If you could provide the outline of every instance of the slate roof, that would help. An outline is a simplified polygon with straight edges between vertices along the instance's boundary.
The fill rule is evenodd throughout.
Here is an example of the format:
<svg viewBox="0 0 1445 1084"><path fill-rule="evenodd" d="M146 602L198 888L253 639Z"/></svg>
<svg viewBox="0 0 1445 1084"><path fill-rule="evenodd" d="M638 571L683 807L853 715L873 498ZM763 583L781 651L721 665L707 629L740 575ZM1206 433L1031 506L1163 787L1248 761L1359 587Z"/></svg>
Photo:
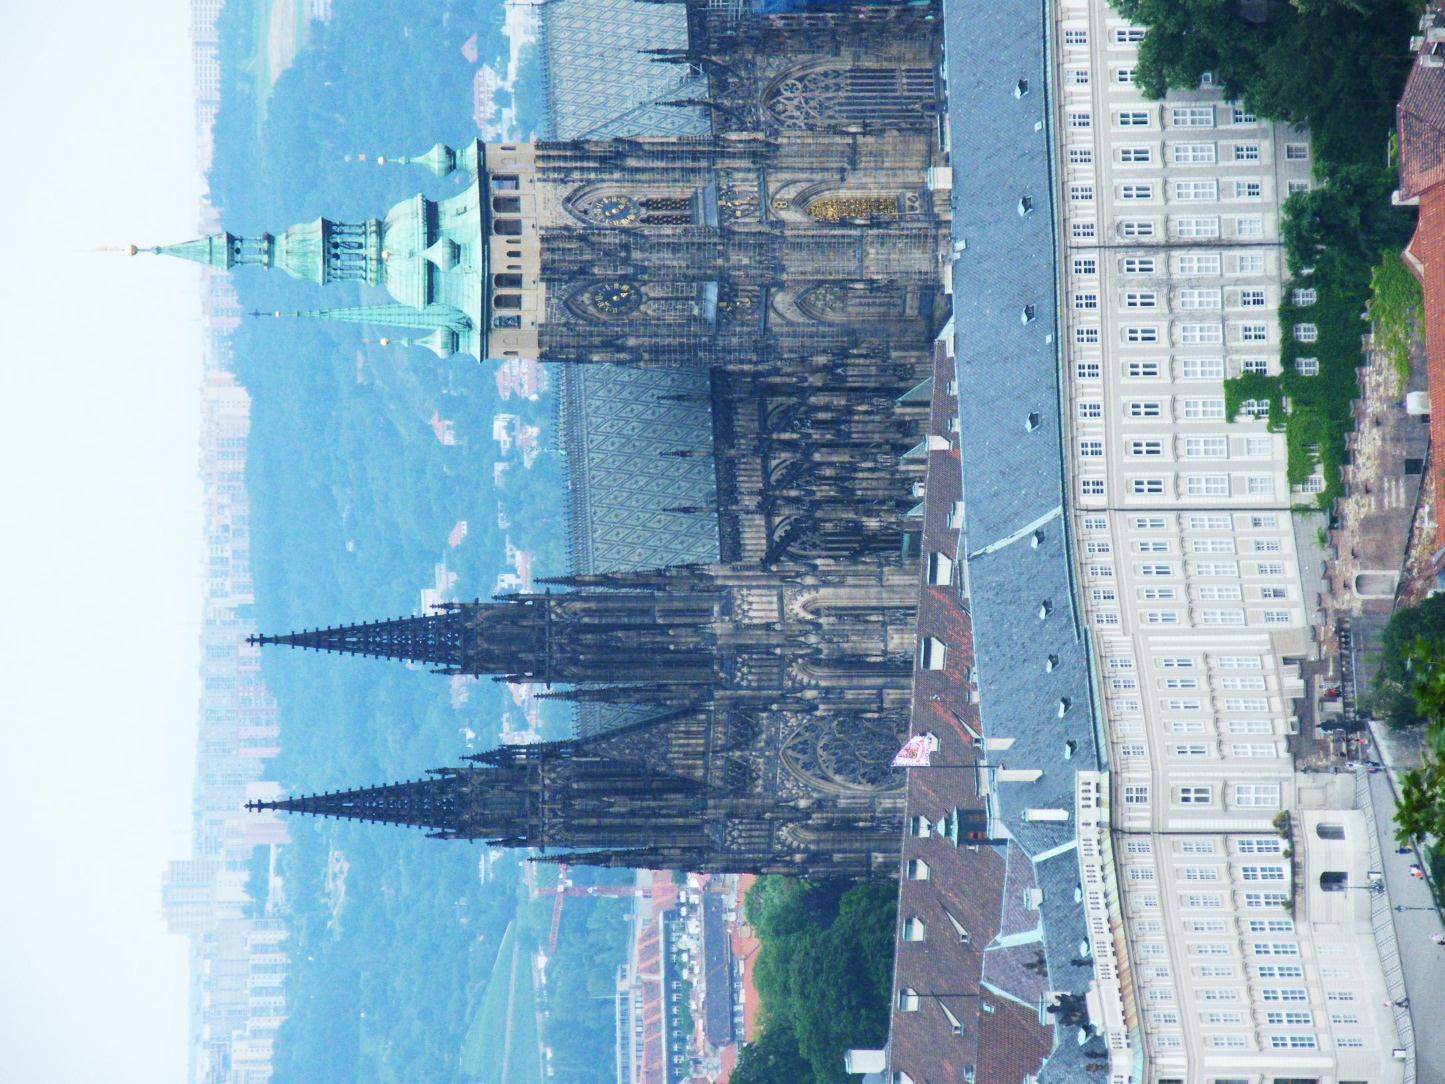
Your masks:
<svg viewBox="0 0 1445 1084"><path fill-rule="evenodd" d="M571 541L573 571L582 572L653 568L680 563L716 561L718 557L716 518L713 514L666 511L670 508L706 507L715 501L713 460L709 457L680 459L664 453L712 448L711 414L705 373L590 365L561 366L562 444L567 456L572 508ZM666 396L691 396L687 402Z"/></svg>
<svg viewBox="0 0 1445 1084"><path fill-rule="evenodd" d="M660 106L656 102L705 96L706 82L684 65L657 62L642 50L687 47L686 5L635 0L551 0L539 8L538 45L543 71L544 105L544 139L592 139L637 135L706 134L708 118L701 109Z"/></svg>
<svg viewBox="0 0 1445 1084"><path fill-rule="evenodd" d="M953 273L953 310L962 449L965 553L980 724L984 738L1013 738L1010 749L989 753L993 767L1043 770L1038 782L997 782L990 800L998 834L1006 833L1029 859L1042 899L1039 910L1049 990L1083 990L1093 969L1073 964L1086 933L1074 840L1074 772L1098 766L1087 650L1076 604L1066 524L1060 405L1061 356L1057 339L1057 277L1047 53L1047 6L1037 0L1001 0L984 6L944 0L956 260ZM1089 1052L1098 1040L1080 1046L1076 1032L1055 1027L1053 1049L1037 1075L1041 1082L1105 1079ZM1067 820L1030 820L1030 810L1067 810ZM1024 196L1032 198L1033 211L1019 213Z"/></svg>
<svg viewBox="0 0 1445 1084"><path fill-rule="evenodd" d="M979 982L992 966L1003 924L1026 926L1023 910L1032 881L1029 859L1014 845L954 843L936 835L922 838L909 831L903 839L903 863L919 858L929 866L928 880L900 878L888 1066L918 1082L975 1080L978 1084L1015 1084L1038 1069L1052 1046L1052 1030L1039 1021L1036 1005L1043 984L1005 949L999 960L1019 990L1031 985L1033 1008L1000 995ZM947 646L944 669L915 671L912 732L934 734L940 741L931 767L909 769L906 816L936 822L956 809L984 813L986 802L979 790L978 710L971 697L970 679L974 658L968 605L960 584L932 585L925 582L928 553L956 554L960 532L950 524L950 512L962 493L958 443L948 424L958 407L949 385L953 364L940 343L931 386L930 434L950 437L947 445L928 452L922 543L924 558L918 620L919 636L934 636ZM905 939L901 931L909 920L922 921L925 933L922 941ZM907 990L919 998L916 1010L904 1011L899 997Z"/></svg>

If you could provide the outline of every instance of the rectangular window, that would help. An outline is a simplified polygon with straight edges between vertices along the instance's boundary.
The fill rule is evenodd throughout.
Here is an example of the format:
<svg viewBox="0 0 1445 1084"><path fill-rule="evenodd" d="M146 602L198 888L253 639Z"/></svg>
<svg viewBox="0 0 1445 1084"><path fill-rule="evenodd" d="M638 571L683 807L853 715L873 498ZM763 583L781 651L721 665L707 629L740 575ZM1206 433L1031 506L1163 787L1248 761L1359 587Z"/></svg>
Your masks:
<svg viewBox="0 0 1445 1084"><path fill-rule="evenodd" d="M1300 1026L1312 1026L1312 1014L1305 1010L1275 1010L1266 1012L1266 1023L1273 1025Z"/></svg>
<svg viewBox="0 0 1445 1084"><path fill-rule="evenodd" d="M1155 400L1134 400L1127 403L1127 413L1130 418L1157 418L1162 416L1162 402Z"/></svg>
<svg viewBox="0 0 1445 1084"><path fill-rule="evenodd" d="M1192 698L1169 698L1164 701L1166 709L1170 711L1194 711L1201 710L1202 706L1202 702L1198 699Z"/></svg>
<svg viewBox="0 0 1445 1084"><path fill-rule="evenodd" d="M1268 699L1263 697L1237 697L1235 698L1227 698L1224 703L1224 710L1232 712L1266 712L1270 711Z"/></svg>
<svg viewBox="0 0 1445 1084"><path fill-rule="evenodd" d="M1075 375L1078 380L1099 380L1101 376L1101 366L1099 362L1093 361L1081 361L1075 363Z"/></svg>
<svg viewBox="0 0 1445 1084"><path fill-rule="evenodd" d="M1150 113L1146 111L1125 110L1116 114L1116 126L1121 127L1143 128L1150 126Z"/></svg>
<svg viewBox="0 0 1445 1084"><path fill-rule="evenodd" d="M1093 420L1102 418L1102 403L1098 401L1081 401L1076 404L1077 417L1081 420Z"/></svg>
<svg viewBox="0 0 1445 1084"><path fill-rule="evenodd" d="M1264 225L1263 218L1259 216L1240 216L1235 219L1235 236L1253 238L1262 237L1264 232Z"/></svg>
<svg viewBox="0 0 1445 1084"><path fill-rule="evenodd" d="M1228 474L1191 474L1184 477L1186 495L1197 497L1221 497L1228 496L1230 491Z"/></svg>
<svg viewBox="0 0 1445 1084"><path fill-rule="evenodd" d="M1162 455L1162 441L1153 439L1135 439L1126 443L1129 456L1144 457L1157 457Z"/></svg>
<svg viewBox="0 0 1445 1084"><path fill-rule="evenodd" d="M1155 231L1153 222L1145 220L1124 220L1119 223L1119 230L1121 237L1138 238L1153 237Z"/></svg>
<svg viewBox="0 0 1445 1084"><path fill-rule="evenodd" d="M1161 364L1157 361L1130 361L1125 368L1125 376L1131 379L1158 379L1161 374Z"/></svg>
<svg viewBox="0 0 1445 1084"><path fill-rule="evenodd" d="M1235 784L1233 788L1233 805L1242 808L1278 808L1280 803L1280 788L1278 784Z"/></svg>
<svg viewBox="0 0 1445 1084"><path fill-rule="evenodd" d="M1244 894L1245 907L1251 909L1272 909L1285 907L1288 898L1284 892L1248 892Z"/></svg>
<svg viewBox="0 0 1445 1084"><path fill-rule="evenodd" d="M1098 293L1088 292L1086 293L1075 293L1072 300L1074 309L1083 311L1094 310L1098 309Z"/></svg>
<svg viewBox="0 0 1445 1084"><path fill-rule="evenodd" d="M1134 83L1134 75L1135 69L1131 67L1121 67L1114 69L1113 73L1115 85L1132 86Z"/></svg>
<svg viewBox="0 0 1445 1084"><path fill-rule="evenodd" d="M1119 186L1119 199L1130 201L1151 200L1153 196L1153 185L1146 183L1126 183Z"/></svg>
<svg viewBox="0 0 1445 1084"><path fill-rule="evenodd" d="M1129 487L1132 495L1162 495L1164 491L1164 480L1160 478L1136 478L1130 480Z"/></svg>
<svg viewBox="0 0 1445 1084"><path fill-rule="evenodd" d="M1099 343L1100 339L1099 327L1076 327L1074 331L1074 340L1077 345L1094 345Z"/></svg>
<svg viewBox="0 0 1445 1084"><path fill-rule="evenodd" d="M1272 743L1236 743L1230 745L1230 752L1231 756L1242 758L1267 758L1277 755L1277 748Z"/></svg>
<svg viewBox="0 0 1445 1084"><path fill-rule="evenodd" d="M1131 522L1132 528L1136 530L1162 530L1166 529L1166 523L1163 517L1134 517Z"/></svg>
<svg viewBox="0 0 1445 1084"><path fill-rule="evenodd" d="M1224 363L1222 359L1214 358L1184 358L1182 365L1182 380L1222 380L1224 376ZM1224 400L1220 399L1221 405Z"/></svg>
<svg viewBox="0 0 1445 1084"><path fill-rule="evenodd" d="M1097 274L1097 260L1091 256L1084 258L1074 258L1072 262L1072 270L1075 275L1088 276L1093 276Z"/></svg>
<svg viewBox="0 0 1445 1084"><path fill-rule="evenodd" d="M1178 106L1172 108L1170 112L1170 122L1173 127L1211 127L1215 124L1214 110L1212 106Z"/></svg>
<svg viewBox="0 0 1445 1084"><path fill-rule="evenodd" d="M1303 979L1303 973L1301 965L1277 964L1260 964L1258 968L1259 977L1267 979Z"/></svg>
<svg viewBox="0 0 1445 1084"><path fill-rule="evenodd" d="M1317 1044L1314 1036L1309 1034L1286 1034L1282 1035L1269 1035L1269 1044L1272 1049L1316 1049Z"/></svg>
<svg viewBox="0 0 1445 1084"><path fill-rule="evenodd" d="M1203 609L1199 613L1200 624L1206 626L1236 626L1245 624L1243 611L1231 609Z"/></svg>
<svg viewBox="0 0 1445 1084"><path fill-rule="evenodd" d="M1260 161L1260 145L1256 143L1234 144L1233 151L1233 161L1238 162Z"/></svg>
<svg viewBox="0 0 1445 1084"><path fill-rule="evenodd" d="M1172 611L1147 611L1142 614L1145 624L1159 626L1173 626L1179 624L1179 613Z"/></svg>
<svg viewBox="0 0 1445 1084"><path fill-rule="evenodd" d="M1216 909L1223 906L1223 897L1216 893L1194 893L1183 896L1184 907L1192 909ZM1209 977L1233 977L1233 968L1226 968L1221 974L1217 974Z"/></svg>
<svg viewBox="0 0 1445 1084"><path fill-rule="evenodd" d="M1086 111L1075 111L1067 114L1067 123L1069 128L1076 129L1087 129L1091 127L1091 114Z"/></svg>
<svg viewBox="0 0 1445 1084"><path fill-rule="evenodd" d="M1239 291L1239 307L1252 308L1262 308L1266 306L1266 291L1253 289Z"/></svg>
<svg viewBox="0 0 1445 1084"><path fill-rule="evenodd" d="M1064 35L1064 44L1067 46L1084 46L1088 44L1088 37L1086 29L1065 29L1063 33Z"/></svg>
<svg viewBox="0 0 1445 1084"><path fill-rule="evenodd" d="M1212 788L1208 786L1196 785L1186 785L1178 788L1178 805L1211 805L1213 800Z"/></svg>
<svg viewBox="0 0 1445 1084"><path fill-rule="evenodd" d="M1176 181L1174 185L1174 198L1178 201L1213 201L1218 199L1217 181L1212 180L1198 180Z"/></svg>
<svg viewBox="0 0 1445 1084"><path fill-rule="evenodd" d="M1221 273L1220 258L1218 254L1196 254L1179 255L1176 259L1178 273L1182 275L1217 275Z"/></svg>
<svg viewBox="0 0 1445 1084"><path fill-rule="evenodd" d="M1175 587L1145 587L1140 589L1140 598L1144 601L1173 601L1177 598ZM1193 684L1180 687L1194 688Z"/></svg>
<svg viewBox="0 0 1445 1084"><path fill-rule="evenodd" d="M1218 656L1214 658L1215 666L1222 670L1262 670L1262 659L1258 656Z"/></svg>
<svg viewBox="0 0 1445 1084"><path fill-rule="evenodd" d="M1309 148L1308 144L1302 143L1291 143L1285 145L1285 159L1288 161L1307 161L1309 158Z"/></svg>
<svg viewBox="0 0 1445 1084"><path fill-rule="evenodd" d="M1147 805L1149 801L1148 785L1126 785L1123 792L1125 804L1138 806Z"/></svg>
<svg viewBox="0 0 1445 1084"><path fill-rule="evenodd" d="M1247 343L1268 341L1268 330L1265 324L1242 324L1240 328L1240 340Z"/></svg>
<svg viewBox="0 0 1445 1084"><path fill-rule="evenodd" d="M1124 340L1128 343L1152 344L1159 342L1159 331L1157 327L1129 326L1124 329Z"/></svg>
<svg viewBox="0 0 1445 1084"><path fill-rule="evenodd" d="M1235 199L1242 200L1256 200L1262 198L1262 183L1258 181L1234 181L1233 186L1233 194Z"/></svg>
<svg viewBox="0 0 1445 1084"><path fill-rule="evenodd" d="M1235 257L1236 273L1240 275L1258 275L1264 273L1264 256L1260 254L1244 254Z"/></svg>
<svg viewBox="0 0 1445 1084"><path fill-rule="evenodd" d="M1183 400L1183 416L1185 420L1224 420L1225 415L1223 398L1205 398L1201 399L1187 398Z"/></svg>
<svg viewBox="0 0 1445 1084"><path fill-rule="evenodd" d="M1217 288L1183 288L1177 292L1177 307L1182 310L1218 310L1221 306L1222 291Z"/></svg>
<svg viewBox="0 0 1445 1084"><path fill-rule="evenodd" d="M1292 332L1295 340L1301 342L1315 342L1318 338L1318 330L1317 325L1310 323L1297 323L1293 325Z"/></svg>
<svg viewBox="0 0 1445 1084"><path fill-rule="evenodd" d="M1071 165L1082 166L1093 165L1093 152L1091 148L1087 147L1070 147L1068 152L1069 162Z"/></svg>
<svg viewBox="0 0 1445 1084"><path fill-rule="evenodd" d="M1191 657L1162 657L1156 660L1156 665L1162 669L1193 669L1195 666L1195 659Z"/></svg>
<svg viewBox="0 0 1445 1084"><path fill-rule="evenodd" d="M1140 576L1169 576L1173 575L1173 566L1169 564L1150 563L1137 566Z"/></svg>
<svg viewBox="0 0 1445 1084"><path fill-rule="evenodd" d="M1080 491L1082 497L1101 497L1105 496L1105 487L1103 479L1083 479L1080 483Z"/></svg>
<svg viewBox="0 0 1445 1084"><path fill-rule="evenodd" d="M1070 229L1072 238L1076 240L1086 240L1093 239L1096 234L1095 222L1085 221L1076 221L1071 223Z"/></svg>
<svg viewBox="0 0 1445 1084"><path fill-rule="evenodd" d="M1170 543L1166 540L1142 540L1135 543L1135 551L1142 554L1164 554L1170 552Z"/></svg>
<svg viewBox="0 0 1445 1084"><path fill-rule="evenodd" d="M1221 531L1230 530L1232 526L1231 518L1227 515L1211 514L1191 514L1186 521L1190 530L1208 530ZM1234 552L1232 548L1228 552Z"/></svg>
<svg viewBox="0 0 1445 1084"><path fill-rule="evenodd" d="M1202 744L1180 744L1172 747L1171 750L1172 755L1182 757L1203 757L1209 755L1206 746ZM1214 876L1207 879L1214 879Z"/></svg>
<svg viewBox="0 0 1445 1084"><path fill-rule="evenodd" d="M1220 436L1200 436L1198 437L1186 437L1184 441L1184 454L1185 458L1197 459L1202 458L1228 458L1228 438Z"/></svg>
<svg viewBox="0 0 1445 1084"><path fill-rule="evenodd" d="M1227 725L1228 732L1233 735L1268 735L1273 733L1273 724L1267 719L1247 719L1245 720L1230 720Z"/></svg>
<svg viewBox="0 0 1445 1084"><path fill-rule="evenodd" d="M1066 84L1076 86L1085 86L1089 85L1089 71L1085 68L1075 68L1067 71L1066 76Z"/></svg>
<svg viewBox="0 0 1445 1084"><path fill-rule="evenodd" d="M1152 309L1157 307L1158 297L1157 293L1153 291L1126 291L1124 295L1124 307L1131 309Z"/></svg>
<svg viewBox="0 0 1445 1084"><path fill-rule="evenodd" d="M1265 475L1251 475L1246 477L1246 492L1250 495L1268 497L1273 495L1274 488L1273 477Z"/></svg>
<svg viewBox="0 0 1445 1084"><path fill-rule="evenodd" d="M1270 458L1273 454L1273 439L1267 436L1258 437L1252 436L1245 439L1245 456L1253 458Z"/></svg>
<svg viewBox="0 0 1445 1084"><path fill-rule="evenodd" d="M1212 840L1186 839L1179 842L1179 853L1193 855L1212 854L1216 851ZM1222 924L1216 928L1206 928L1200 923L1194 923L1191 928L1196 932L1225 932Z"/></svg>
<svg viewBox="0 0 1445 1084"><path fill-rule="evenodd" d="M1126 27L1113 30L1112 39L1115 44L1138 44L1144 40L1145 32L1144 28Z"/></svg>
<svg viewBox="0 0 1445 1084"><path fill-rule="evenodd" d="M1312 188L1311 181L1303 179L1291 179L1287 181L1287 195L1290 196L1309 192Z"/></svg>
<svg viewBox="0 0 1445 1084"><path fill-rule="evenodd" d="M1260 691L1265 689L1265 679L1259 675L1251 676L1224 675L1219 678L1221 689L1227 691Z"/></svg>
<svg viewBox="0 0 1445 1084"><path fill-rule="evenodd" d="M1302 376L1317 376L1320 371L1320 365L1318 357L1303 357L1301 358L1296 358L1294 363L1296 372Z"/></svg>
<svg viewBox="0 0 1445 1084"><path fill-rule="evenodd" d="M1223 330L1219 324L1207 324L1185 323L1180 325L1180 342L1185 345L1216 345L1223 342Z"/></svg>
<svg viewBox="0 0 1445 1084"><path fill-rule="evenodd" d="M1079 455L1083 457L1102 457L1104 454L1104 445L1102 441L1098 440L1085 440L1079 442Z"/></svg>
<svg viewBox="0 0 1445 1084"><path fill-rule="evenodd" d="M1237 577L1239 573L1238 563L1233 561L1195 561L1192 566L1193 575L1200 577Z"/></svg>
<svg viewBox="0 0 1445 1084"><path fill-rule="evenodd" d="M1199 991L1200 999L1205 1002L1220 1003L1230 1003L1239 1001L1239 992L1233 989L1223 988L1204 988Z"/></svg>
<svg viewBox="0 0 1445 1084"><path fill-rule="evenodd" d="M1219 585L1201 584L1196 588L1197 596L1200 601L1216 602L1223 601L1241 601L1241 590L1238 584L1225 584Z"/></svg>
<svg viewBox="0 0 1445 1084"><path fill-rule="evenodd" d="M1257 123L1257 118L1254 114L1250 113L1235 105L1232 109L1232 123L1236 125L1252 125Z"/></svg>
<svg viewBox="0 0 1445 1084"><path fill-rule="evenodd" d="M1145 274L1153 274L1155 270L1155 260L1151 257L1126 257L1122 263L1122 272L1130 275Z"/></svg>
<svg viewBox="0 0 1445 1084"><path fill-rule="evenodd" d="M1306 306L1315 305L1317 298L1317 291L1313 288L1295 288L1291 290L1291 304L1302 307Z"/></svg>
<svg viewBox="0 0 1445 1084"><path fill-rule="evenodd" d="M1220 228L1220 219L1216 216L1176 216L1173 221L1177 235L1183 238L1215 238L1219 236Z"/></svg>
<svg viewBox="0 0 1445 1084"><path fill-rule="evenodd" d="M1308 993L1305 988L1295 987L1269 987L1261 989L1261 999L1267 1003L1302 1003L1308 1001Z"/></svg>
<svg viewBox="0 0 1445 1084"><path fill-rule="evenodd" d="M1094 198L1094 189L1092 184L1072 184L1069 189L1069 197L1071 201L1078 202L1091 202Z"/></svg>
<svg viewBox="0 0 1445 1084"><path fill-rule="evenodd" d="M1148 147L1123 147L1119 149L1119 160L1121 164L1149 164L1152 160L1152 149Z"/></svg>

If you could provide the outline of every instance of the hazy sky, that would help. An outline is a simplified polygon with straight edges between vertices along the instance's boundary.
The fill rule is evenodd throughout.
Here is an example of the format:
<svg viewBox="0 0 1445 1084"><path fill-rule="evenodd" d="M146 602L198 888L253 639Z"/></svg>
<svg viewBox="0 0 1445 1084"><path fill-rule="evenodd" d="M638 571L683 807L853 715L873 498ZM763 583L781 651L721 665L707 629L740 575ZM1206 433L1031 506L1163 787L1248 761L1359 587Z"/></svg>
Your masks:
<svg viewBox="0 0 1445 1084"><path fill-rule="evenodd" d="M3 150L4 243L0 247L0 637L0 862L0 1047L6 1084L181 1081L186 1064L186 939L165 934L158 902L165 861L189 855L202 561L198 442L199 333L197 271L177 262L93 253L93 247L192 237L197 218L188 4L183 0L21 0L7 5L0 54L0 146Z"/></svg>

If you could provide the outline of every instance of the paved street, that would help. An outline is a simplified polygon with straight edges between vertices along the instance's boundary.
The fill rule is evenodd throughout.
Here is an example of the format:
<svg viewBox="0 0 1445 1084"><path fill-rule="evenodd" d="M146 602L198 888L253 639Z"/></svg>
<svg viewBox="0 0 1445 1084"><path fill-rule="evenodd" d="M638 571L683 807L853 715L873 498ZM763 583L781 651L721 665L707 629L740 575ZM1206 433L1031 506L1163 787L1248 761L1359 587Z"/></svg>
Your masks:
<svg viewBox="0 0 1445 1084"><path fill-rule="evenodd" d="M1420 860L1413 851L1408 855L1395 854L1397 845L1393 837L1394 794L1388 773L1378 772L1367 779L1374 810L1384 874L1391 906L1408 908L1390 913L1394 923L1416 1045L1416 1079L1419 1084L1445 1083L1445 947L1435 945L1430 939L1431 934L1445 932L1426 883L1409 876L1409 864Z"/></svg>

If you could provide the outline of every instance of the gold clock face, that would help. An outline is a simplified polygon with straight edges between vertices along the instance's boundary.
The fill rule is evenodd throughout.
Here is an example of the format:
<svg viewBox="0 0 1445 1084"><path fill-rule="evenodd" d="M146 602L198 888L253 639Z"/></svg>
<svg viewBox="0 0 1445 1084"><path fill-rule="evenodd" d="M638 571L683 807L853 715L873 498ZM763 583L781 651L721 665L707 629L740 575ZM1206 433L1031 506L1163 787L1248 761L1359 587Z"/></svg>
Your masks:
<svg viewBox="0 0 1445 1084"><path fill-rule="evenodd" d="M641 216L641 209L635 200L625 196L613 195L600 198L592 207L592 217L599 222L610 225L629 225L637 222Z"/></svg>
<svg viewBox="0 0 1445 1084"><path fill-rule="evenodd" d="M641 289L631 282L615 281L598 284L591 289L589 299L591 306L600 313L613 317L627 315L639 308L643 299Z"/></svg>

